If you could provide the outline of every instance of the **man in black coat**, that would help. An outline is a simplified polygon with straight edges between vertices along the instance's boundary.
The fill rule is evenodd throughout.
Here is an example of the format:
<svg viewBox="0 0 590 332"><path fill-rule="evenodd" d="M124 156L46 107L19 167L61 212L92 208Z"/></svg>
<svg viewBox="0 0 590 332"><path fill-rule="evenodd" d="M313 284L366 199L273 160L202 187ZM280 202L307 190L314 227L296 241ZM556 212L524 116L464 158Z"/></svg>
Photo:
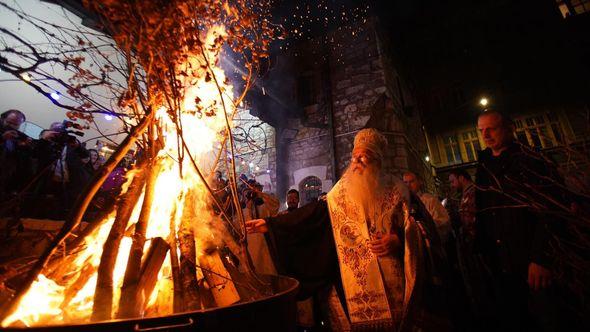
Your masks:
<svg viewBox="0 0 590 332"><path fill-rule="evenodd" d="M554 220L547 212L550 205L561 199L556 190L558 180L555 170L542 158L529 148L515 141L514 136L514 126L509 117L497 111L490 110L481 114L478 119L478 127L488 148L480 152L476 178L476 205L477 209L476 222L476 244L490 273L495 309L493 321L499 323L502 330L510 329L527 330L540 325L548 326L533 317L537 314L530 307L531 301L537 295L547 290L552 282L550 251L551 234L549 227Z"/></svg>
<svg viewBox="0 0 590 332"><path fill-rule="evenodd" d="M13 109L0 114L0 165L1 169L0 176L0 201L6 201L24 188L32 175L32 139L20 131L20 127L26 120L25 114L18 110Z"/></svg>

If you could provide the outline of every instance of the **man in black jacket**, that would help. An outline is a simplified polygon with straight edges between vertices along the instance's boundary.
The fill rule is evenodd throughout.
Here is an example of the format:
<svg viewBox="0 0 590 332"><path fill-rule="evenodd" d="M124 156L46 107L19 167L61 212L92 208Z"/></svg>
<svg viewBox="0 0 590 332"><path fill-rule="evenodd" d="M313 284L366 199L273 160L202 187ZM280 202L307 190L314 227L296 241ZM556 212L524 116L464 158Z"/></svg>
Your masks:
<svg viewBox="0 0 590 332"><path fill-rule="evenodd" d="M32 158L31 153L32 139L20 131L20 127L26 120L25 114L18 110L11 109L0 114L0 165L1 169L0 176L0 202L11 198L25 186L30 179L32 172Z"/></svg>
<svg viewBox="0 0 590 332"><path fill-rule="evenodd" d="M476 196L477 215L476 228L476 244L491 275L493 286L496 312L494 321L499 322L501 330L511 329L528 330L540 323L533 318L534 314L529 308L531 298L547 289L552 284L552 277L550 255L550 237L549 225L553 220L547 213L547 206L553 204L550 199L560 200L556 190L557 178L554 169L542 158L530 149L516 142L514 138L514 126L509 117L497 111L490 110L481 114L478 119L478 127L488 148L480 152L476 178L477 191Z"/></svg>

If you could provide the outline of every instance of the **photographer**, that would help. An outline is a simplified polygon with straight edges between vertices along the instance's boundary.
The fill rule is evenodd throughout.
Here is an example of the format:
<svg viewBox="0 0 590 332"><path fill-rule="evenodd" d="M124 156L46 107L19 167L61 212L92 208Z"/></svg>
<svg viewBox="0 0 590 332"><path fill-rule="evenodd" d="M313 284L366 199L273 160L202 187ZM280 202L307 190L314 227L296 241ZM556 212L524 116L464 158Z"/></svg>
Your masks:
<svg viewBox="0 0 590 332"><path fill-rule="evenodd" d="M242 190L244 208L243 211L245 220L248 220L271 217L277 214L280 204L278 199L269 194L263 192L263 186L253 179L247 181L245 188ZM267 243L263 234L248 234L248 250L252 259L256 272L266 274L277 274L276 268L271 258Z"/></svg>
<svg viewBox="0 0 590 332"><path fill-rule="evenodd" d="M264 204L262 199L259 194L262 191L258 190L256 184L258 183L253 179L249 179L244 183L244 186L239 187L239 192L241 195L241 204L243 209L252 206L258 206Z"/></svg>
<svg viewBox="0 0 590 332"><path fill-rule="evenodd" d="M83 161L89 157L89 153L73 134L83 136L82 132L69 130L70 127L78 129L77 124L70 121L65 121L61 123L57 122L52 124L49 130L42 131L35 147L39 170L47 169L47 174L40 183L39 191L40 199L54 204L48 204L44 206L58 206L50 211L42 211L41 214L54 219L62 219L74 202L79 193L91 176Z"/></svg>
<svg viewBox="0 0 590 332"><path fill-rule="evenodd" d="M0 175L0 201L4 201L22 188L30 177L32 173L32 161L31 157L33 140L23 133L19 131L20 127L26 120L25 114L17 110L8 110L0 115L0 163L2 166L2 171Z"/></svg>

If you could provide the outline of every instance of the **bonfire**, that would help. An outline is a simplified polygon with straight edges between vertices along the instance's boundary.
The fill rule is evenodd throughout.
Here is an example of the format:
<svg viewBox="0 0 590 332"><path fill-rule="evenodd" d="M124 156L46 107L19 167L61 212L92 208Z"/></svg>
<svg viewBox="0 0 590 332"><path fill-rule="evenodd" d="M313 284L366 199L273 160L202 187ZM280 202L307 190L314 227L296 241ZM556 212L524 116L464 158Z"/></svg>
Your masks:
<svg viewBox="0 0 590 332"><path fill-rule="evenodd" d="M186 311L224 306L259 298L268 292L267 285L254 273L248 256L244 221L237 196L232 119L252 82L259 61L266 56L269 43L277 29L265 18L268 4L239 1L103 1L85 1L85 6L96 15L99 29L113 38L123 64L118 67L111 61L103 73L121 72L127 81L123 86L107 85L117 93L117 107L129 126L129 134L78 199L71 214L49 247L28 270L10 277L16 286L2 303L0 318L2 326L30 326L78 323L124 318L157 316ZM85 211L101 184L130 149L137 146L141 152L136 165L130 173L114 208L106 212L104 218L80 231L79 226ZM82 101L79 106L68 106L74 119L89 120L93 114L83 89L89 87L89 81L105 83L105 78L78 71L78 76L68 82L71 96ZM231 80L219 65L224 52L230 52L242 67L240 93L235 92ZM228 172L231 195L228 201L219 201L209 184L214 171L221 168ZM53 59L71 66L80 66L84 59L69 56ZM1 69L20 77L22 73L17 65L4 62ZM79 46L93 47L81 37Z"/></svg>

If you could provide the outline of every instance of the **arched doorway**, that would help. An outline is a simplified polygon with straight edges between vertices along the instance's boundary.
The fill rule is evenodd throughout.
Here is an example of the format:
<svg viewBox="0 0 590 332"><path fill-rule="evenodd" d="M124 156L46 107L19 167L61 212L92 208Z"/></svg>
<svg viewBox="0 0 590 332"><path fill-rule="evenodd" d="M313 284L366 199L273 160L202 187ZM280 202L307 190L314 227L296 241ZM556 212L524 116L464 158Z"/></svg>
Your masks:
<svg viewBox="0 0 590 332"><path fill-rule="evenodd" d="M300 206L302 206L310 203L316 201L322 192L322 181L318 177L314 176L308 176L301 181L299 185L300 199Z"/></svg>

